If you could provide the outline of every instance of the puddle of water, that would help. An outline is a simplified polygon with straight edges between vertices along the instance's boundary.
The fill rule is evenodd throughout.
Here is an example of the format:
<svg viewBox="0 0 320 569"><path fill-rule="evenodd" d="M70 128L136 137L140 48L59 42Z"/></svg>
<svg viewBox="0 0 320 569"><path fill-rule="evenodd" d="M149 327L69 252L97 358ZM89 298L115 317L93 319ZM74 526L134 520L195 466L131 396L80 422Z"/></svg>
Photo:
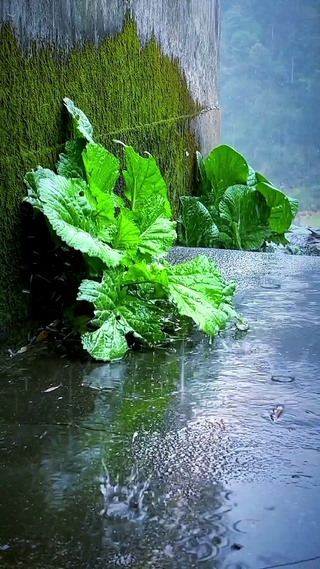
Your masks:
<svg viewBox="0 0 320 569"><path fill-rule="evenodd" d="M231 329L212 343L196 332L189 340L155 352L134 354L115 364L80 364L42 354L31 354L3 362L1 369L0 441L1 473L0 519L5 520L0 529L0 567L92 568L118 567L176 569L262 569L280 567L318 569L320 565L319 525L320 521L320 348L319 344L320 308L320 278L315 271L299 270L282 278L280 287L244 286L238 296L239 309L251 326L247 335ZM270 266L267 278L260 279L263 284L278 280Z"/></svg>
<svg viewBox="0 0 320 569"><path fill-rule="evenodd" d="M248 484L232 483L230 487L231 491L229 495L230 509L228 513L229 523L237 536L235 541L242 546L240 550L236 550L229 554L228 564L232 559L235 566L244 567L292 567L294 562L305 559L306 567L313 569L318 568L320 564L318 531L319 523L320 494L308 489L290 484L266 483L260 484L255 482ZM305 565L301 563L294 565L299 567Z"/></svg>

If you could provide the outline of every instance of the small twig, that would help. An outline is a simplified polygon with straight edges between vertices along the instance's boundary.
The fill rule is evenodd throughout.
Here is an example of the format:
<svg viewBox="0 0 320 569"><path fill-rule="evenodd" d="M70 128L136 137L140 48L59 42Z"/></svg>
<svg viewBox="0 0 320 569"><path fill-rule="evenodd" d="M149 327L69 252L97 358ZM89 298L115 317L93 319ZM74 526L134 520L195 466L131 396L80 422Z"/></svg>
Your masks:
<svg viewBox="0 0 320 569"><path fill-rule="evenodd" d="M67 422L55 422L51 423L41 422L36 423L30 422L18 422L18 425L23 426L23 425L38 426L50 427L55 426L69 427L92 431L97 432L102 432L104 433L113 432L109 429L95 428L93 427L81 425L75 423ZM14 425L16 425L16 423L12 423L5 421L4 422L5 424Z"/></svg>
<svg viewBox="0 0 320 569"><path fill-rule="evenodd" d="M311 561L319 560L320 558L320 556L315 556L315 557L303 559L296 561L279 564L268 566L261 567L260 569L276 569L293 565L298 565L302 563L313 562Z"/></svg>

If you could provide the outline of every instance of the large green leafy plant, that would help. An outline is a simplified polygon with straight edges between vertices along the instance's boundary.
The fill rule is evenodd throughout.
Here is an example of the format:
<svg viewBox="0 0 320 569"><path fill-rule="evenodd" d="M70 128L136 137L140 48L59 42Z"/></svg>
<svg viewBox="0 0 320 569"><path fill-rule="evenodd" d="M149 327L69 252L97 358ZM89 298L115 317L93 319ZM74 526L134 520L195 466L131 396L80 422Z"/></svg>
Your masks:
<svg viewBox="0 0 320 569"><path fill-rule="evenodd" d="M290 198L274 186L263 176L250 167L243 156L227 145L222 145L214 149L205 159L198 151L197 156L200 182L199 187L199 193L197 197L187 196L181 197L182 207L181 215L178 225L179 243L186 246L195 247L217 247L247 250L259 250L268 242L285 244L288 242L285 236L298 210L298 202Z"/></svg>
<svg viewBox="0 0 320 569"><path fill-rule="evenodd" d="M165 182L152 155L140 156L131 147L123 145L127 168L122 171L124 190L122 198L114 191L120 175L120 161L93 138L93 128L85 114L68 99L63 100L72 118L75 138L65 144L65 152L58 157L57 172L39 167L25 176L29 196L24 198L46 217L57 236L68 246L82 252L88 267L87 278L80 283L78 299L92 303L94 307L94 317L82 337L83 346L95 359L107 361L123 357L129 347L128 340L133 338L150 347L167 340L165 324L170 318L180 315L190 318L206 334L213 336L224 328L228 319L237 316L232 304L235 286L225 283L213 262L203 256L172 267L166 260L166 255L176 238L176 224L171 219L171 210Z"/></svg>

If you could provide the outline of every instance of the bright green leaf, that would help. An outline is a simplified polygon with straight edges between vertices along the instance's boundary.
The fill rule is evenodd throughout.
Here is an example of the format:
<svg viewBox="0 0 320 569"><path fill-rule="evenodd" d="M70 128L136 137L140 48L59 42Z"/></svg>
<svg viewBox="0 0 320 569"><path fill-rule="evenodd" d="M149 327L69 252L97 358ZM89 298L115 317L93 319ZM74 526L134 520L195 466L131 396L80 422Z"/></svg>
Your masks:
<svg viewBox="0 0 320 569"><path fill-rule="evenodd" d="M113 154L108 151L100 144L95 143L88 143L82 154L83 161L85 168L88 183L91 188L95 188L107 194L111 195L113 191L120 174L120 162Z"/></svg>
<svg viewBox="0 0 320 569"><path fill-rule="evenodd" d="M123 200L118 196L113 191L120 174L120 164L118 159L111 153L106 150L102 145L94 143L89 143L83 152L82 157L85 168L86 176L89 185L91 197L93 198L97 216L106 220L113 221L115 217L115 207L123 206Z"/></svg>
<svg viewBox="0 0 320 569"><path fill-rule="evenodd" d="M124 278L124 283L130 284L150 282L161 286L162 290L166 292L169 300L173 303L180 314L189 317L206 333L213 336L226 325L228 319L237 316L232 304L235 288L235 284L226 284L214 263L205 256L199 256L191 261L172 266L167 263L161 264L151 264L141 263L131 266Z"/></svg>
<svg viewBox="0 0 320 569"><path fill-rule="evenodd" d="M236 185L227 189L219 205L220 216L225 225L225 231L232 241L232 248L247 250L259 250L265 241L270 237L271 233L268 221L270 211L265 200L252 188L242 185Z"/></svg>
<svg viewBox="0 0 320 569"><path fill-rule="evenodd" d="M39 211L43 211L43 205L40 198L39 193L39 184L42 179L55 179L55 175L53 171L40 166L34 171L28 172L25 177L25 181L27 188L27 197L24 198L24 200L32 205L34 209Z"/></svg>
<svg viewBox="0 0 320 569"><path fill-rule="evenodd" d="M171 218L171 210L169 201L167 195L167 189L166 184L162 176L155 160L151 155L145 158L136 153L133 148L129 146L125 146L125 150L127 170L123 171L123 175L126 183L126 188L125 195L130 202L133 210L142 210L145 206L146 200L152 196L162 196L164 211L163 217Z"/></svg>
<svg viewBox="0 0 320 569"><path fill-rule="evenodd" d="M143 262L137 263L131 266L125 274L123 278L123 283L127 285L146 283L158 284L167 289L169 283L168 279L167 270L165 266L161 264L154 263L148 264L144 261Z"/></svg>
<svg viewBox="0 0 320 569"><path fill-rule="evenodd" d="M87 143L87 140L83 138L77 138L77 139L66 142L64 153L60 154L58 163L57 164L57 170L58 174L67 178L84 178L85 175L84 170L84 166L82 158L82 153Z"/></svg>
<svg viewBox="0 0 320 569"><path fill-rule="evenodd" d="M72 118L72 123L74 127L76 138L85 138L89 142L93 142L93 128L87 117L83 111L75 106L73 101L68 98L64 98L63 101L66 107Z"/></svg>
<svg viewBox="0 0 320 569"><path fill-rule="evenodd" d="M109 266L115 266L119 264L123 255L119 251L112 249L98 238L99 229L101 229L95 220L95 211L86 196L87 190L86 184L83 180L77 179L67 179L56 174L54 178L41 179L39 182L39 196L43 206L43 211L56 232L69 246L88 254L90 256L99 258Z"/></svg>
<svg viewBox="0 0 320 569"><path fill-rule="evenodd" d="M94 304L94 317L92 324L99 327L95 332L87 332L82 338L83 346L95 359L107 361L122 357L128 349L126 335L130 332L150 345L164 340L165 336L161 330L161 314L159 310L154 304L140 299L127 292L126 288L122 288L124 271L122 269L106 271L100 283L84 279L79 288L78 300L85 300Z"/></svg>
<svg viewBox="0 0 320 569"><path fill-rule="evenodd" d="M190 317L202 331L211 336L215 335L226 326L227 321L232 314L236 318L236 313L231 305L234 287L227 288L217 268L214 263L204 256L200 256L190 261L167 268L168 274L169 284L168 288L170 297L172 301L176 306L180 314ZM229 307L226 311L225 303Z"/></svg>
<svg viewBox="0 0 320 569"><path fill-rule="evenodd" d="M126 249L135 252L137 248L140 238L140 233L139 229L132 219L131 212L125 209L123 209L119 215L116 220L117 227L117 231L114 238L112 242L112 247L119 249Z"/></svg>
<svg viewBox="0 0 320 569"><path fill-rule="evenodd" d="M126 330L123 326L122 322L119 322L114 314L110 313L109 318L106 319L102 326L93 332L87 332L81 336L82 344L85 350L95 359L101 361L110 361L122 358L128 350L128 346L125 335L126 334Z"/></svg>
<svg viewBox="0 0 320 569"><path fill-rule="evenodd" d="M268 179L265 176L258 172L255 172L256 181L259 182L263 182L270 183Z"/></svg>
<svg viewBox="0 0 320 569"><path fill-rule="evenodd" d="M146 255L156 258L160 258L167 254L169 250L176 238L176 223L166 218L158 217L140 236L140 240L138 246L139 251Z"/></svg>
<svg viewBox="0 0 320 569"><path fill-rule="evenodd" d="M132 212L132 218L134 219L140 230L142 232L149 228L158 218L167 218L166 211L166 202L163 196L157 195L151 195L147 197L144 203L144 207L139 208L139 209Z"/></svg>
<svg viewBox="0 0 320 569"><path fill-rule="evenodd" d="M211 151L211 153L205 158L205 167L208 179L209 179L213 187L215 198L215 205L218 205L226 189L231 186L239 184L246 184L249 176L249 167L244 157L230 146L225 145L221 145Z"/></svg>
<svg viewBox="0 0 320 569"><path fill-rule="evenodd" d="M256 190L262 194L271 210L269 223L272 230L277 233L282 234L286 232L289 229L294 218L294 212L297 212L298 204L295 200L290 199L282 192L268 183L264 182L259 182L256 186Z"/></svg>

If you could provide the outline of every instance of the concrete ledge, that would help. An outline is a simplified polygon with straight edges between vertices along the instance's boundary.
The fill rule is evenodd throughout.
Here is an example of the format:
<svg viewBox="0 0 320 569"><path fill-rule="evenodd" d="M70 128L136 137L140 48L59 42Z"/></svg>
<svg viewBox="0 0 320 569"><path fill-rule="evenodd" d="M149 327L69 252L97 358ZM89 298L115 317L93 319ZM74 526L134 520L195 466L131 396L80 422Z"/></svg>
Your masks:
<svg viewBox="0 0 320 569"><path fill-rule="evenodd" d="M199 255L205 255L214 261L217 265L226 279L233 280L237 282L239 290L254 286L258 283L266 288L274 287L280 284L282 279L293 274L301 273L307 271L319 271L319 279L320 277L320 257L313 256L291 255L282 255L278 254L216 249L173 247L169 254L169 261L174 264L190 260Z"/></svg>

